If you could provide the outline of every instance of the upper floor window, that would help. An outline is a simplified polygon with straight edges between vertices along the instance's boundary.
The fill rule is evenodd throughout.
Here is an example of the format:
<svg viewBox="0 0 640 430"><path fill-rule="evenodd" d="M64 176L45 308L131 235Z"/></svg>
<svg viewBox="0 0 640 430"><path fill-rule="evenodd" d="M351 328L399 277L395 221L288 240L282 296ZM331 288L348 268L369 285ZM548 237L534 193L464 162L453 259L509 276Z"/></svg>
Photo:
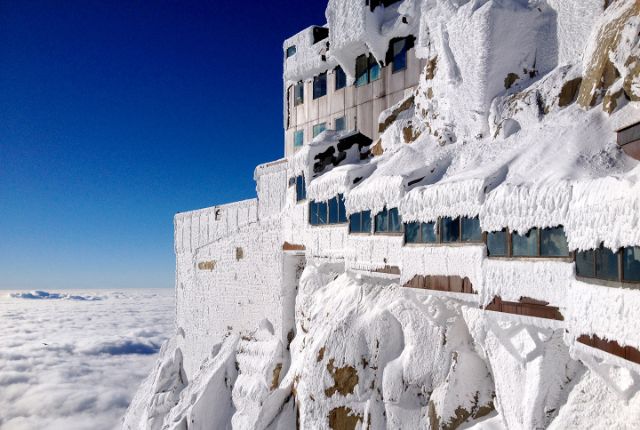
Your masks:
<svg viewBox="0 0 640 430"><path fill-rule="evenodd" d="M371 215L371 211L363 211L350 215L349 220L349 233L365 233L370 234L372 225Z"/></svg>
<svg viewBox="0 0 640 430"><path fill-rule="evenodd" d="M328 73L324 72L314 78L313 85L313 99L316 99L326 95L327 93L327 74Z"/></svg>
<svg viewBox="0 0 640 430"><path fill-rule="evenodd" d="M363 54L356 58L356 85L357 87L365 85L376 80L380 78L380 66L372 54L367 55Z"/></svg>
<svg viewBox="0 0 640 430"><path fill-rule="evenodd" d="M444 243L467 242L481 242L483 237L478 218L456 217L458 218L442 217L435 222L421 223L409 223L405 224L405 243Z"/></svg>
<svg viewBox="0 0 640 430"><path fill-rule="evenodd" d="M407 52L409 48L409 38L402 38L400 39L393 39L390 43L390 51L392 67L392 72L395 73L406 69L407 65Z"/></svg>
<svg viewBox="0 0 640 430"><path fill-rule="evenodd" d="M599 248L586 251L578 251L576 254L576 274L581 277L601 279L610 281L631 282L636 283L640 282L640 247L625 247L615 252L601 245Z"/></svg>
<svg viewBox="0 0 640 430"><path fill-rule="evenodd" d="M346 128L346 119L344 116L335 119L335 130L338 131L344 131Z"/></svg>
<svg viewBox="0 0 640 430"><path fill-rule="evenodd" d="M295 55L296 51L296 47L294 44L286 49L286 57L288 58L294 55Z"/></svg>
<svg viewBox="0 0 640 430"><path fill-rule="evenodd" d="M298 148L302 146L303 146L304 138L304 131L302 130L296 130L294 133L294 148Z"/></svg>
<svg viewBox="0 0 640 430"><path fill-rule="evenodd" d="M322 40L328 38L329 34L329 29L325 27L314 27L313 30L313 44L317 43Z"/></svg>
<svg viewBox="0 0 640 430"><path fill-rule="evenodd" d="M375 216L375 220L374 233L401 233L403 227L400 215L397 208L388 209L385 207L382 211L377 213Z"/></svg>
<svg viewBox="0 0 640 430"><path fill-rule="evenodd" d="M295 178L296 192L296 202L300 202L301 201L306 200L306 188L305 179L303 175L300 175Z"/></svg>
<svg viewBox="0 0 640 430"><path fill-rule="evenodd" d="M534 228L523 234L513 232L509 233L507 229L495 232L491 232L487 234L487 250L489 256L500 257L569 257L570 255L565 233L562 226L542 229Z"/></svg>
<svg viewBox="0 0 640 430"><path fill-rule="evenodd" d="M300 81L295 85L294 90L294 105L299 105L304 103L304 81Z"/></svg>
<svg viewBox="0 0 640 430"><path fill-rule="evenodd" d="M346 87L347 80L346 75L344 71L341 66L337 66L334 70L335 78L335 90L338 90L343 88Z"/></svg>
<svg viewBox="0 0 640 430"><path fill-rule="evenodd" d="M326 130L326 123L320 123L313 126L313 136L314 138L324 131Z"/></svg>
<svg viewBox="0 0 640 430"><path fill-rule="evenodd" d="M319 225L340 224L347 222L346 211L344 203L344 198L342 194L340 194L326 202L321 202L311 201L309 205L309 223L315 226Z"/></svg>

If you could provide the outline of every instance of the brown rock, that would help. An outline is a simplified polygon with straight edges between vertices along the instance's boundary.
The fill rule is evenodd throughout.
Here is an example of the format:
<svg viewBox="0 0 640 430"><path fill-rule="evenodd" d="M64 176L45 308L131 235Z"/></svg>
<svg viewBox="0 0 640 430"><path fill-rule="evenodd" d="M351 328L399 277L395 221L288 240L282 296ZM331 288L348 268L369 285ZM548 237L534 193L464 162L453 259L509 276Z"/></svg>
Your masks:
<svg viewBox="0 0 640 430"><path fill-rule="evenodd" d="M567 106L571 104L576 100L582 81L582 76L577 78L573 79L566 82L563 85L559 95L559 107L563 107Z"/></svg>

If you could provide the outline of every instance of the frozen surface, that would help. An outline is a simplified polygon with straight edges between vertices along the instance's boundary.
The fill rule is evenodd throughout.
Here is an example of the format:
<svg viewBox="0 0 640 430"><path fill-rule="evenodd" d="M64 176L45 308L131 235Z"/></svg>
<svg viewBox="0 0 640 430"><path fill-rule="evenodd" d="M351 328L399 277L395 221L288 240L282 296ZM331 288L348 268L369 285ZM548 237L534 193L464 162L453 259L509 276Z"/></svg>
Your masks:
<svg viewBox="0 0 640 430"><path fill-rule="evenodd" d="M57 430L112 429L119 426L123 414L140 383L150 370L162 343L172 334L174 319L174 291L167 289L150 290L90 291L77 290L33 293L0 291L0 302L0 427L4 430Z"/></svg>

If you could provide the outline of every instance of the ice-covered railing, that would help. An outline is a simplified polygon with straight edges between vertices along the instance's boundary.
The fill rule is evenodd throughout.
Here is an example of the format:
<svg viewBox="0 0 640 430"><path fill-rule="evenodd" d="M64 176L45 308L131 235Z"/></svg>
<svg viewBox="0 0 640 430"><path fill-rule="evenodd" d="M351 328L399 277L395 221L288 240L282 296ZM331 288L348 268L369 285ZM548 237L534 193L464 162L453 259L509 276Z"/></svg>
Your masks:
<svg viewBox="0 0 640 430"><path fill-rule="evenodd" d="M258 221L258 202L256 198L242 201L176 214L174 218L174 244L176 253L193 252L198 248L236 232L247 225Z"/></svg>

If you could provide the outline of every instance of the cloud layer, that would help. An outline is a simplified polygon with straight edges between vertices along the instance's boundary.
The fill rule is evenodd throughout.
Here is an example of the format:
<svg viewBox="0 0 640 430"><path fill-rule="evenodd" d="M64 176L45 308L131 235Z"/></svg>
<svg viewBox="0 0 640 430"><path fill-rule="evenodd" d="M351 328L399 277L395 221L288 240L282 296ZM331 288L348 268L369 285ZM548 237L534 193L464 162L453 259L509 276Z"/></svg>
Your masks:
<svg viewBox="0 0 640 430"><path fill-rule="evenodd" d="M139 384L151 369L160 346L173 330L174 312L174 291L157 289L119 292L100 291L46 292L14 293L0 292L0 409L0 427L4 430L74 430L78 429L105 430L119 427L121 418Z"/></svg>

